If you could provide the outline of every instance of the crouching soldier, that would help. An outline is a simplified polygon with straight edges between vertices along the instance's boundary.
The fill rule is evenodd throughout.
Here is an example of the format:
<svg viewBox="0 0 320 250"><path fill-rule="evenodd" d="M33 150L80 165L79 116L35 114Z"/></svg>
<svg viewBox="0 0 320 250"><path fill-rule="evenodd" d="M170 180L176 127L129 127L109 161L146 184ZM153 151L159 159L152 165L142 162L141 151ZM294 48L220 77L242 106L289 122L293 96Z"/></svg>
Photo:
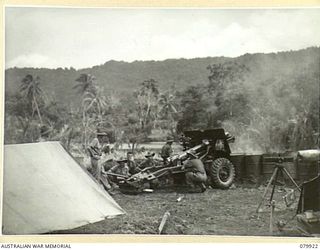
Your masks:
<svg viewBox="0 0 320 250"><path fill-rule="evenodd" d="M202 193L206 190L205 182L207 181L207 177L206 173L205 168L201 160L196 156L195 152L192 151L187 153L191 159L187 160L182 168L183 169L187 171L185 175L186 177L186 183L193 189L196 187L200 187Z"/></svg>

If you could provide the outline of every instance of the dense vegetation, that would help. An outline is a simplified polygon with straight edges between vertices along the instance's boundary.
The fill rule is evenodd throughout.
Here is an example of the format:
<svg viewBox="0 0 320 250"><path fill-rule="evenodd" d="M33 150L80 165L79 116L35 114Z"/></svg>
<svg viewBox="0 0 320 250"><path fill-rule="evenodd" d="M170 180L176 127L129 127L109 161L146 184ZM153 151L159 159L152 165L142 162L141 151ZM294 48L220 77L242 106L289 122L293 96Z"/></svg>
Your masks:
<svg viewBox="0 0 320 250"><path fill-rule="evenodd" d="M236 151L251 152L265 152L314 148L319 146L319 90L320 68L320 48L309 48L304 50L267 54L247 54L237 58L215 58L167 60L162 62L138 62L128 63L111 61L103 65L81 70L69 69L51 69L15 68L6 70L5 129L5 143L16 143L37 141L39 137L39 126L44 125L49 126L51 139L61 140L68 148L75 143L85 146L89 141L98 127L109 131L111 140L115 141L117 146L129 141L134 148L140 142L164 138L168 133L176 136L185 129L202 129L216 127L223 127L237 137L235 147Z"/></svg>

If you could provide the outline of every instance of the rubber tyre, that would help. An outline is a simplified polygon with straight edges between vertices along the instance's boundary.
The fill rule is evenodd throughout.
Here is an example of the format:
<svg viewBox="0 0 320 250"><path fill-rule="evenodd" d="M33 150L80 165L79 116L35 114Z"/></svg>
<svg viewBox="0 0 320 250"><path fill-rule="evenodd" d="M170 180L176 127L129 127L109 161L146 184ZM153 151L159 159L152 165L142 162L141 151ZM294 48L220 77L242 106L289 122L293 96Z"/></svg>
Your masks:
<svg viewBox="0 0 320 250"><path fill-rule="evenodd" d="M211 186L217 188L223 189L227 189L233 184L235 177L235 168L231 161L226 158L216 158L212 163L210 167L209 165L208 171L211 181Z"/></svg>

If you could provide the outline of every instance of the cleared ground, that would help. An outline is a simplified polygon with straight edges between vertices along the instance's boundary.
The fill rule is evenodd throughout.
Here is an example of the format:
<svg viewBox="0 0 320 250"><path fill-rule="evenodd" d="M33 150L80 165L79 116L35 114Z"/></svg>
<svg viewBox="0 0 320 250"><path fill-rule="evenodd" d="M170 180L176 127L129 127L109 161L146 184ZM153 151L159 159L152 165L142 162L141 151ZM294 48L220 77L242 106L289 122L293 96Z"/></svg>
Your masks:
<svg viewBox="0 0 320 250"><path fill-rule="evenodd" d="M270 235L281 236L300 236L296 228L296 219L289 220L295 215L298 196L293 206L287 207L282 197L287 193L284 189L278 188L275 191L274 200L276 200L276 207L274 215L274 230L273 234L269 234L270 208L264 204L262 208L265 212L256 213L256 209L266 186L255 187L245 186L235 186L229 190L209 189L203 193L183 193L173 189L169 190L157 190L153 193L148 193L137 195L126 195L116 191L113 196L120 206L126 210L128 214L66 231L55 232L55 233L76 234L157 234L159 225L165 212L169 211L171 215L166 224L163 234L206 235L221 235L266 236ZM290 220L290 222L285 226L283 231L279 231L276 225L279 220L285 221ZM176 200L180 197L180 201ZM270 194L266 196L269 198Z"/></svg>

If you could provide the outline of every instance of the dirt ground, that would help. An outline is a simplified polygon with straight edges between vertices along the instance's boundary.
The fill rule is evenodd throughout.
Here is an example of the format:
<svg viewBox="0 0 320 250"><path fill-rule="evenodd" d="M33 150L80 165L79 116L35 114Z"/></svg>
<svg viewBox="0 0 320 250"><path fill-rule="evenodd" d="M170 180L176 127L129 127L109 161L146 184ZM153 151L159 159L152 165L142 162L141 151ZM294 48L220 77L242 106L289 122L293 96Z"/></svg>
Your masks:
<svg viewBox="0 0 320 250"><path fill-rule="evenodd" d="M170 214L162 234L179 235L228 235L251 236L301 236L296 228L296 218L291 219L295 214L298 198L298 193L293 205L287 207L284 201L283 197L289 189L276 188L274 198L276 205L274 214L273 227L274 231L271 235L269 232L270 224L270 209L267 205L267 200L263 203L262 212L256 214L256 210L266 186L254 187L237 185L228 190L208 189L203 193L183 193L176 189L164 190L156 190L152 193L147 193L136 195L125 195L116 190L113 197L126 212L124 216L119 216L70 230L56 232L54 233L73 234L158 234L158 228L165 212L169 210ZM281 232L276 225L278 221L288 222ZM271 188L266 198L270 197ZM180 197L180 201L176 201Z"/></svg>

